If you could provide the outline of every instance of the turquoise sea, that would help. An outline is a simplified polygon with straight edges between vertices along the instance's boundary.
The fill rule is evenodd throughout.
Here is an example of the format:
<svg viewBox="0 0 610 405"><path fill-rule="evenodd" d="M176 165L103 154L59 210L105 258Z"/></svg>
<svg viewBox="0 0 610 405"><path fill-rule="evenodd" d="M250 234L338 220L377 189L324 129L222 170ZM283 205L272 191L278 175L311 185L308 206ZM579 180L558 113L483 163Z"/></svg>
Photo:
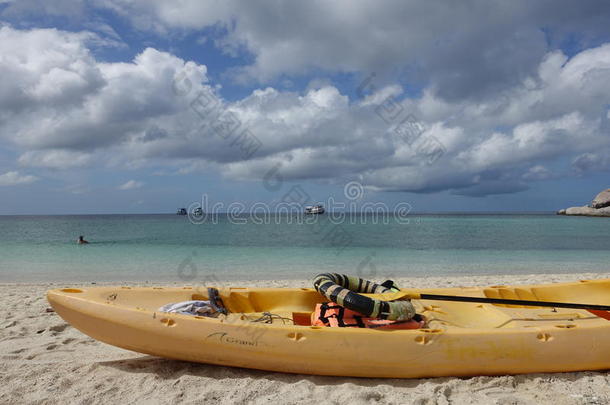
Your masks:
<svg viewBox="0 0 610 405"><path fill-rule="evenodd" d="M332 216L326 215L305 218L285 215L274 215L264 219L248 217L233 218L223 215L196 225L188 217L175 215L13 216L0 216L0 282L64 281L68 282L111 281L177 281L204 283L219 279L277 279L310 278L321 272L336 271L377 279L401 276L603 272L610 271L610 219L556 216L551 214L486 214L410 215L407 219L385 218L385 221L365 215L345 214ZM80 234L92 243L80 246L75 243Z"/></svg>

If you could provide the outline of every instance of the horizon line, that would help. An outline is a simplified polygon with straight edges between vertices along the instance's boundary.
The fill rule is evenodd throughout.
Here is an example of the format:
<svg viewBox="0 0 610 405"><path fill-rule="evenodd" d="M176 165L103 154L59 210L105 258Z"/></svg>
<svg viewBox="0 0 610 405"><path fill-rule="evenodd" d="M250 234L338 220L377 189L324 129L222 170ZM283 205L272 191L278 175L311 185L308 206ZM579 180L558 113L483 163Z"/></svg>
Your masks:
<svg viewBox="0 0 610 405"><path fill-rule="evenodd" d="M545 210L535 211L537 210L530 210L526 211L417 211L407 214L407 216L420 215L484 215L488 214L503 215L525 215L556 214L557 211ZM187 216L169 212L151 212L149 213L59 213L33 214L27 213L21 214L0 214L0 217L15 217L24 216L33 217L56 216L117 216L124 215L137 216L154 215ZM305 215L307 214L296 212L290 212L273 211L262 213L247 212L236 214L231 214L227 212L220 212L208 213L208 215L233 215L238 216L276 214L287 215ZM382 215L376 212L366 211L327 211L327 213L358 214L367 214L371 215L375 214ZM396 212L387 212L386 214L396 214ZM317 214L323 216L328 214Z"/></svg>

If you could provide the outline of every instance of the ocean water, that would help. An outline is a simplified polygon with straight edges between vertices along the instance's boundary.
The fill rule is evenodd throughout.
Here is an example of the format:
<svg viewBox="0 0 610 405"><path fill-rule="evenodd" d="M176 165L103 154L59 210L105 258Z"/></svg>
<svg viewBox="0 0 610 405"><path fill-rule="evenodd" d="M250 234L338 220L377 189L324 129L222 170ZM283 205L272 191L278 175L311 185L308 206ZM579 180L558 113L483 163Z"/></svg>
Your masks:
<svg viewBox="0 0 610 405"><path fill-rule="evenodd" d="M599 272L610 271L610 219L555 216L551 214L455 215L410 215L406 218L376 218L368 215L345 215L305 217L277 215L263 219L247 217L233 218L222 215L195 225L188 217L172 215L15 216L0 216L0 282L63 281L67 282L114 281L183 281L189 283L209 283L216 279L280 279L311 278L321 272L336 271L378 280L404 276ZM75 243L78 235L84 235L91 244L79 246Z"/></svg>

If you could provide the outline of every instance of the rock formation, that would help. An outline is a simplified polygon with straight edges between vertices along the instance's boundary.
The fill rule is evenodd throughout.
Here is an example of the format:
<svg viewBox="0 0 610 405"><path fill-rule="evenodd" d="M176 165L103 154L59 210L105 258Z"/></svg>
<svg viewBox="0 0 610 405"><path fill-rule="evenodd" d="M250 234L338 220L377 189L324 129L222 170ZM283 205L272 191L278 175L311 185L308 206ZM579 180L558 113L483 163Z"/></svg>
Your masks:
<svg viewBox="0 0 610 405"><path fill-rule="evenodd" d="M577 207L572 207L565 209L560 210L556 213L559 215L587 216L610 217L610 189L606 189L598 194L593 200L591 204L587 206Z"/></svg>
<svg viewBox="0 0 610 405"><path fill-rule="evenodd" d="M592 208L596 208L597 209L606 207L610 206L610 189L606 189L598 194L593 200L591 206Z"/></svg>

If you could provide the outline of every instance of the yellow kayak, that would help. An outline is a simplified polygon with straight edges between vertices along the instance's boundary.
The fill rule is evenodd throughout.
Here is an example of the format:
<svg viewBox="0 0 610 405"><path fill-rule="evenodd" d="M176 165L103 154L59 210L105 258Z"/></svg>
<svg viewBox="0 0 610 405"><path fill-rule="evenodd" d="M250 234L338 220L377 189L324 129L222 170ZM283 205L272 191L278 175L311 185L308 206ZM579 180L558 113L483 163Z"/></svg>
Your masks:
<svg viewBox="0 0 610 405"><path fill-rule="evenodd" d="M229 313L216 318L159 312L159 308L169 303L208 299L207 288L187 287L177 288L155 287L138 288L125 286L119 287L69 288L50 290L46 296L58 314L77 329L100 341L129 350L172 359L281 372L342 376L403 378L487 375L610 369L610 322L585 310L501 305L460 302L413 300L414 309L428 320L424 328L408 330L387 330L312 326L308 321L316 305L327 300L314 289L299 288L219 288L219 295ZM469 288L401 289L414 294L436 294L610 305L610 279L546 285L500 286Z"/></svg>

